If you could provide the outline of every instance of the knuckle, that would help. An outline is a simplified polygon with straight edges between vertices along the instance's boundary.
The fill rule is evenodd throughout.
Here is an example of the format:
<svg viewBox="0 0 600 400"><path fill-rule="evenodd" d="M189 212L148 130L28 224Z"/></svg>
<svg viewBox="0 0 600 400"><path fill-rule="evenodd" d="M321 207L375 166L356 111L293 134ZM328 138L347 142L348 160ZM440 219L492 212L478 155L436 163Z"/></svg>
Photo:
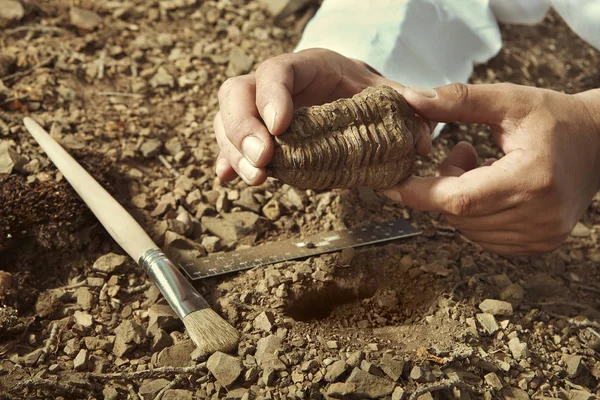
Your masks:
<svg viewBox="0 0 600 400"><path fill-rule="evenodd" d="M451 214L456 216L463 217L470 215L473 203L471 197L468 193L464 192L457 192L450 197L449 206L449 210Z"/></svg>
<svg viewBox="0 0 600 400"><path fill-rule="evenodd" d="M224 121L225 127L225 134L230 140L235 139L240 139L245 133L247 131L246 126L246 122L242 119L238 117L230 117L225 123Z"/></svg>
<svg viewBox="0 0 600 400"><path fill-rule="evenodd" d="M222 101L227 97L229 93L235 86L239 84L241 80L240 77L231 77L226 80L223 83L220 87L218 93L218 97L220 101Z"/></svg>
<svg viewBox="0 0 600 400"><path fill-rule="evenodd" d="M267 75L272 71L282 66L283 62L282 58L281 57L276 57L268 59L264 61L257 67L256 71L256 75L259 76Z"/></svg>
<svg viewBox="0 0 600 400"><path fill-rule="evenodd" d="M465 102L468 100L469 96L469 88L467 84L461 83L454 83L450 85L450 90L451 94L454 98L456 100L459 102Z"/></svg>

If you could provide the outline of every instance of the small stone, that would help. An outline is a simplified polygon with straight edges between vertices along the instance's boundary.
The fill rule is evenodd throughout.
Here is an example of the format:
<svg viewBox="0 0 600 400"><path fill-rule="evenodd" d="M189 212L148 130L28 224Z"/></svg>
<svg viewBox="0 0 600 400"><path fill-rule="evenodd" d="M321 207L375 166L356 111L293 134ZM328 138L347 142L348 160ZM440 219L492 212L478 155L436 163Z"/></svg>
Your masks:
<svg viewBox="0 0 600 400"><path fill-rule="evenodd" d="M485 375L484 378L487 384L491 386L493 389L497 390L501 390L503 386L503 384L499 377L494 373L492 372Z"/></svg>
<svg viewBox="0 0 600 400"><path fill-rule="evenodd" d="M39 348L23 356L20 360L21 363L26 366L32 366L36 364L40 358L43 353L43 349Z"/></svg>
<svg viewBox="0 0 600 400"><path fill-rule="evenodd" d="M479 304L479 309L485 313L488 313L494 315L498 315L507 316L512 315L513 311L513 307L509 302L492 299L487 299Z"/></svg>
<svg viewBox="0 0 600 400"><path fill-rule="evenodd" d="M139 388L138 392L140 396L141 396L143 400L150 399L150 400L154 399L159 392L167 385L171 382L167 380L161 378L159 379L150 379L143 382Z"/></svg>
<svg viewBox="0 0 600 400"><path fill-rule="evenodd" d="M221 240L219 237L213 236L205 236L202 240L201 245L205 248L207 252L211 253L219 251L221 248Z"/></svg>
<svg viewBox="0 0 600 400"><path fill-rule="evenodd" d="M235 382L242 372L242 364L239 358L217 351L210 356L207 361L207 367L220 384L224 386L229 386Z"/></svg>
<svg viewBox="0 0 600 400"><path fill-rule="evenodd" d="M82 30L92 30L96 27L102 22L102 18L97 14L95 12L75 7L71 7L69 16L72 25Z"/></svg>
<svg viewBox="0 0 600 400"><path fill-rule="evenodd" d="M182 389L170 389L166 391L162 397L161 400L192 400L193 398L193 393L190 391Z"/></svg>
<svg viewBox="0 0 600 400"><path fill-rule="evenodd" d="M258 233L262 230L261 221L263 220L257 215L251 212L245 212L238 212L221 214L222 218L210 217L206 216L202 218L201 222L210 232L228 243L237 241L253 232Z"/></svg>
<svg viewBox="0 0 600 400"><path fill-rule="evenodd" d="M318 367L319 365L318 361L314 359L311 359L311 360L304 362L301 366L301 371L305 372L309 372Z"/></svg>
<svg viewBox="0 0 600 400"><path fill-rule="evenodd" d="M330 349L338 349L339 347L339 346L338 342L334 340L329 340L331 341L327 341L326 346Z"/></svg>
<svg viewBox="0 0 600 400"><path fill-rule="evenodd" d="M563 360L566 365L566 371L569 377L573 378L577 377L580 373L583 367L582 360L582 356L576 355L563 355Z"/></svg>
<svg viewBox="0 0 600 400"><path fill-rule="evenodd" d="M274 221L280 218L282 214L282 212L279 201L273 198L262 208L262 212L265 217L270 220Z"/></svg>
<svg viewBox="0 0 600 400"><path fill-rule="evenodd" d="M409 375L410 379L415 380L413 381L423 382L424 380L425 372L422 368L418 366L414 366L411 370Z"/></svg>
<svg viewBox="0 0 600 400"><path fill-rule="evenodd" d="M348 366L344 360L338 360L329 366L325 375L325 380L329 382L335 382L339 380L346 371Z"/></svg>
<svg viewBox="0 0 600 400"><path fill-rule="evenodd" d="M589 228L581 222L577 222L577 223L571 232L571 236L576 237L587 237L591 235L591 229Z"/></svg>
<svg viewBox="0 0 600 400"><path fill-rule="evenodd" d="M531 398L526 391L523 390L518 388L506 386L502 389L502 396L503 400L530 400Z"/></svg>
<svg viewBox="0 0 600 400"><path fill-rule="evenodd" d="M257 342L255 356L256 360L261 364L266 355L274 355L278 353L282 349L281 340L282 339L272 333L271 335L261 339Z"/></svg>
<svg viewBox="0 0 600 400"><path fill-rule="evenodd" d="M327 395L332 398L341 399L345 399L349 396L355 394L356 390L356 386L354 383L343 382L335 383L328 386Z"/></svg>
<svg viewBox="0 0 600 400"><path fill-rule="evenodd" d="M94 303L94 297L91 292L87 287L80 287L75 291L74 295L76 299L77 303L82 309L86 311L91 309Z"/></svg>
<svg viewBox="0 0 600 400"><path fill-rule="evenodd" d="M93 265L93 269L99 271L109 274L114 272L117 268L123 265L127 259L127 257L123 255L119 255L114 253L109 253L100 257L95 261Z"/></svg>
<svg viewBox="0 0 600 400"><path fill-rule="evenodd" d="M143 157L148 158L154 157L154 156L158 155L162 147L162 142L158 139L148 139L144 141L144 143L140 146L140 150L143 156Z"/></svg>
<svg viewBox="0 0 600 400"><path fill-rule="evenodd" d="M13 0L0 0L0 19L4 19L12 22L21 20L24 16L24 9L22 5L19 1Z"/></svg>
<svg viewBox="0 0 600 400"><path fill-rule="evenodd" d="M157 364L161 366L183 367L188 366L191 361L190 355L196 347L191 340L184 340L180 342L164 349L158 354L157 360Z"/></svg>
<svg viewBox="0 0 600 400"><path fill-rule="evenodd" d="M226 72L227 77L232 77L240 75L245 74L250 71L253 65L253 61L240 47L234 46L230 52L229 57L229 63Z"/></svg>
<svg viewBox="0 0 600 400"><path fill-rule="evenodd" d="M12 147L8 141L2 141L0 144L0 179L5 178L11 174L14 169L20 169L26 164L28 160L17 153Z"/></svg>
<svg viewBox="0 0 600 400"><path fill-rule="evenodd" d="M119 393L116 388L112 385L108 385L103 388L102 395L104 400L118 400L119 396Z"/></svg>
<svg viewBox="0 0 600 400"><path fill-rule="evenodd" d="M405 363L403 360L396 360L392 358L389 354L386 354L382 360L381 368L386 375L390 377L394 381L398 381L402 374L404 369Z"/></svg>
<svg viewBox="0 0 600 400"><path fill-rule="evenodd" d="M528 347L527 343L524 343L520 342L519 338L515 337L509 341L508 345L511 352L513 356L516 360L521 360L519 359L527 358L529 355Z"/></svg>
<svg viewBox="0 0 600 400"><path fill-rule="evenodd" d="M165 348L173 345L173 340L171 336L165 331L161 329L159 329L153 333L151 345L151 352L159 352Z"/></svg>
<svg viewBox="0 0 600 400"><path fill-rule="evenodd" d="M486 332L490 335L492 335L500 329L500 328L495 318L492 314L486 313L479 313L475 315L477 320Z"/></svg>
<svg viewBox="0 0 600 400"><path fill-rule="evenodd" d="M77 371L83 371L87 369L88 367L89 359L88 350L84 349L81 349L77 355L74 360L74 369Z"/></svg>
<svg viewBox="0 0 600 400"><path fill-rule="evenodd" d="M500 291L499 296L501 300L506 301L511 303L513 307L518 306L522 301L524 297L524 290L521 285L515 283L509 285Z"/></svg>
<svg viewBox="0 0 600 400"><path fill-rule="evenodd" d="M161 330L168 332L179 329L183 324L181 320L177 315L171 306L162 304L154 304L149 308L148 313L149 322L148 323L147 333L155 332Z"/></svg>
<svg viewBox="0 0 600 400"><path fill-rule="evenodd" d="M131 320L124 320L115 330L116 337L113 348L113 352L116 356L121 357L130 352L134 348L145 340L146 336L142 326Z"/></svg>
<svg viewBox="0 0 600 400"><path fill-rule="evenodd" d="M392 394L392 396L391 400L403 400L405 397L405 392L403 388L399 386L397 386Z"/></svg>
<svg viewBox="0 0 600 400"><path fill-rule="evenodd" d="M136 207L142 209L146 208L148 205L147 196L145 193L141 193L136 195L131 198L131 203Z"/></svg>
<svg viewBox="0 0 600 400"><path fill-rule="evenodd" d="M87 349L91 351L95 351L99 350L108 351L110 350L112 344L110 340L102 338L96 337L88 336L84 338L84 342Z"/></svg>
<svg viewBox="0 0 600 400"><path fill-rule="evenodd" d="M573 389L569 391L569 400L588 400L597 399L597 397L592 393L583 390L579 390Z"/></svg>
<svg viewBox="0 0 600 400"><path fill-rule="evenodd" d="M393 392L395 385L391 382L383 378L372 375L358 368L354 368L346 381L347 383L351 383L355 385L355 389L354 394L360 397L361 396L372 399L381 397L388 396Z"/></svg>
<svg viewBox="0 0 600 400"><path fill-rule="evenodd" d="M169 87L173 88L175 85L175 80L173 76L167 71L167 69L161 66L158 69L154 76L150 79L149 83L153 88L162 87Z"/></svg>
<svg viewBox="0 0 600 400"><path fill-rule="evenodd" d="M351 353L348 357L346 361L347 364L352 367L357 367L361 364L360 363L364 357L364 352L360 351L356 351L356 352Z"/></svg>
<svg viewBox="0 0 600 400"><path fill-rule="evenodd" d="M74 312L74 316L76 323L86 328L88 328L92 326L93 325L93 321L92 316L87 312L78 310Z"/></svg>
<svg viewBox="0 0 600 400"><path fill-rule="evenodd" d="M274 314L269 311L264 311L257 316L253 321L253 325L255 329L262 330L268 332L270 332L274 326Z"/></svg>

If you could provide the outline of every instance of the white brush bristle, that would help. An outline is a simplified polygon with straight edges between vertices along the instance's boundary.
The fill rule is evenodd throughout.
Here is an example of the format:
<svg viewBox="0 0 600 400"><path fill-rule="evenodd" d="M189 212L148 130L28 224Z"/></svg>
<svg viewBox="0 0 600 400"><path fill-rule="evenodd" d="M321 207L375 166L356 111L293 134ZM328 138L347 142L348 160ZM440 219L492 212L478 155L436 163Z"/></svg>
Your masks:
<svg viewBox="0 0 600 400"><path fill-rule="evenodd" d="M229 353L233 352L236 348L240 339L239 334L233 326L232 326L220 316L212 308L207 308L192 312L184 317L183 321L189 336L202 353L208 355L218 351Z"/></svg>

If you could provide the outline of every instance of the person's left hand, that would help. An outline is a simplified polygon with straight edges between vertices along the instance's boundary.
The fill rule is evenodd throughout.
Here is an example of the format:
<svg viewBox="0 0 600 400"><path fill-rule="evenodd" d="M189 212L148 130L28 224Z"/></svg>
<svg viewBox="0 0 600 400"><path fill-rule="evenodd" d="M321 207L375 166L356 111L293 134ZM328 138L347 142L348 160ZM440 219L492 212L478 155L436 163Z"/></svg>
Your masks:
<svg viewBox="0 0 600 400"><path fill-rule="evenodd" d="M439 167L438 176L429 178L411 177L395 188L384 191L387 196L416 209L443 213L448 223L458 229L463 235L495 253L508 256L534 255L554 250L562 244L583 214L600 187L600 89L570 95L548 90L510 84L496 84L476 85L454 84L434 89L405 89L400 91L415 110L426 119L439 122L451 122L458 121L491 125L496 142L506 155L498 160L488 160L478 167L475 149L467 142L458 143Z"/></svg>

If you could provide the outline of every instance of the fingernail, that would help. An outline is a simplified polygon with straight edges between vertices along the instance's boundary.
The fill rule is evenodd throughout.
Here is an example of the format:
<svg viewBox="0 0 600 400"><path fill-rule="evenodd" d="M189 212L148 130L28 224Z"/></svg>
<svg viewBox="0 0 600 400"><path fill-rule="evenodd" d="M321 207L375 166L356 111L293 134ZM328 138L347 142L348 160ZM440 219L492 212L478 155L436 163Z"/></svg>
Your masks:
<svg viewBox="0 0 600 400"><path fill-rule="evenodd" d="M257 163L261 156L264 150L265 146L264 142L255 136L247 136L243 141L241 146L244 154L248 159L254 163Z"/></svg>
<svg viewBox="0 0 600 400"><path fill-rule="evenodd" d="M227 161L225 159L221 158L220 157L217 161L216 168L216 174L219 175L223 174L228 165Z"/></svg>
<svg viewBox="0 0 600 400"><path fill-rule="evenodd" d="M255 179L259 172L259 169L258 169L253 166L244 158L242 158L239 163L238 165L240 172L239 170L240 173L247 182L249 182Z"/></svg>
<svg viewBox="0 0 600 400"><path fill-rule="evenodd" d="M277 114L275 107L270 103L269 103L264 107L263 112L264 117L268 128L272 134L275 122L275 121Z"/></svg>
<svg viewBox="0 0 600 400"><path fill-rule="evenodd" d="M400 193L398 191L394 190L387 190L383 191L384 195L395 201L400 202L402 202L402 197Z"/></svg>
<svg viewBox="0 0 600 400"><path fill-rule="evenodd" d="M434 98L438 95L437 94L433 89L415 86L411 86L407 88L411 89L414 92L423 97L430 98Z"/></svg>

